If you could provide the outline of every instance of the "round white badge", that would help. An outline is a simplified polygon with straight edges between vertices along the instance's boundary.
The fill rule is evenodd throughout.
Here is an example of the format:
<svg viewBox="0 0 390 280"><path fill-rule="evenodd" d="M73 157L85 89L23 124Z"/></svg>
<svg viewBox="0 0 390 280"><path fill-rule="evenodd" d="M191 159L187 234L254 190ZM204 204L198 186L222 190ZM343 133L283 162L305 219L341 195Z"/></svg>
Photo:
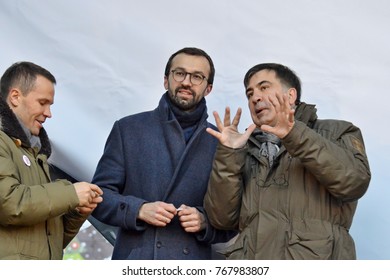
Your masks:
<svg viewBox="0 0 390 280"><path fill-rule="evenodd" d="M23 160L26 165L29 166L31 165L31 163L29 159L26 155L23 155Z"/></svg>

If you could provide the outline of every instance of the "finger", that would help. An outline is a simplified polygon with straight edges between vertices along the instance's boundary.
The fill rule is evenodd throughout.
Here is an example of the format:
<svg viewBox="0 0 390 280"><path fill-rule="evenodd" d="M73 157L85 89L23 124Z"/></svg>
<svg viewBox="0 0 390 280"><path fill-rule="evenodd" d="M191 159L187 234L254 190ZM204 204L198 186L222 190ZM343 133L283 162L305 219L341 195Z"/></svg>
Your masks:
<svg viewBox="0 0 390 280"><path fill-rule="evenodd" d="M182 223L181 224L181 225L186 232L198 232L200 230L200 226L199 223L195 222L184 222Z"/></svg>
<svg viewBox="0 0 390 280"><path fill-rule="evenodd" d="M155 217L157 220L165 223L169 223L174 216L172 213L166 212L162 214L156 214Z"/></svg>
<svg viewBox="0 0 390 280"><path fill-rule="evenodd" d="M97 185L91 184L90 185L91 190L100 195L104 194L103 193L103 192Z"/></svg>
<svg viewBox="0 0 390 280"><path fill-rule="evenodd" d="M98 196L98 194L93 191L90 191L89 194L92 199Z"/></svg>
<svg viewBox="0 0 390 280"><path fill-rule="evenodd" d="M188 215L186 216L192 215L197 213L197 209L194 207L187 206L183 204L183 205L180 206L181 210L182 208L181 215Z"/></svg>
<svg viewBox="0 0 390 280"><path fill-rule="evenodd" d="M269 96L269 100L274 107L277 113L279 111L280 105L281 104L280 101L281 101L279 97L281 97L277 94L279 93L274 93L276 94L273 94Z"/></svg>
<svg viewBox="0 0 390 280"><path fill-rule="evenodd" d="M185 228L191 227L196 225L197 224L192 221L181 221L181 225L184 229Z"/></svg>
<svg viewBox="0 0 390 280"><path fill-rule="evenodd" d="M168 203L161 201L157 201L153 204L157 207L157 211L162 213L166 211L168 212L172 212L176 209L174 205L170 203Z"/></svg>
<svg viewBox="0 0 390 280"><path fill-rule="evenodd" d="M179 212L178 217L179 215L179 220L182 222L187 222L193 219L192 215L184 212L184 210L183 210Z"/></svg>
<svg viewBox="0 0 390 280"><path fill-rule="evenodd" d="M92 203L100 203L104 200L103 199L101 196L97 196L99 197L94 197L96 198L92 199Z"/></svg>
<svg viewBox="0 0 390 280"><path fill-rule="evenodd" d="M87 207L78 207L78 212L82 214L90 214L94 209Z"/></svg>
<svg viewBox="0 0 390 280"><path fill-rule="evenodd" d="M176 214L180 217L184 215L185 213L186 212L182 212L186 209L187 205L186 207L183 203L181 206L180 204L180 207L176 209Z"/></svg>
<svg viewBox="0 0 390 280"><path fill-rule="evenodd" d="M290 123L293 122L294 118L294 109L292 109L289 100L289 96L287 92L280 97L282 99L281 104L281 110L285 117L285 120Z"/></svg>
<svg viewBox="0 0 390 280"><path fill-rule="evenodd" d="M176 213L176 207L172 204L167 204L165 208L165 209L167 212L167 214L165 216L171 219L173 218Z"/></svg>
<svg viewBox="0 0 390 280"><path fill-rule="evenodd" d="M157 220L154 221L149 224L151 224L155 226L161 227L165 227L167 224L167 223Z"/></svg>
<svg viewBox="0 0 390 280"><path fill-rule="evenodd" d="M222 131L223 130L223 126L220 118L218 112L214 111L213 114L215 119L216 125L219 131Z"/></svg>
<svg viewBox="0 0 390 280"><path fill-rule="evenodd" d="M226 107L225 111L224 122L224 126L226 127L230 126L231 122L230 121L230 108L228 107Z"/></svg>
<svg viewBox="0 0 390 280"><path fill-rule="evenodd" d="M232 125L234 125L236 128L238 125L241 117L242 111L243 110L239 107L237 110L236 114L233 120Z"/></svg>
<svg viewBox="0 0 390 280"><path fill-rule="evenodd" d="M256 125L255 124L251 124L246 130L244 133L245 137L247 138L251 137L250 136L256 128Z"/></svg>
<svg viewBox="0 0 390 280"><path fill-rule="evenodd" d="M159 221L161 221L163 223L167 224L171 222L171 219L165 216L161 215L159 219Z"/></svg>
<svg viewBox="0 0 390 280"><path fill-rule="evenodd" d="M162 209L161 211L157 211L157 214L159 214L155 217L158 217L159 220L166 222L165 219L169 219L169 223L174 216L176 212L176 208L174 206L173 209L165 210L167 209Z"/></svg>
<svg viewBox="0 0 390 280"><path fill-rule="evenodd" d="M185 230L185 231L189 233L194 233L199 231L199 228L197 227L188 227L183 229Z"/></svg>
<svg viewBox="0 0 390 280"><path fill-rule="evenodd" d="M182 209L179 213L180 221L187 221L194 220L198 217L196 215L197 213L197 209L194 207L190 207L186 206L182 208Z"/></svg>
<svg viewBox="0 0 390 280"><path fill-rule="evenodd" d="M292 123L294 122L295 118L295 109L291 109L289 115L288 119L289 117L289 122Z"/></svg>
<svg viewBox="0 0 390 280"><path fill-rule="evenodd" d="M286 108L290 109L291 105L290 107L289 101L289 97L288 92L284 94L283 93L282 99L283 97L283 103Z"/></svg>
<svg viewBox="0 0 390 280"><path fill-rule="evenodd" d="M219 140L221 138L222 134L220 132L213 130L215 129L210 128L206 128L206 132L207 132L211 135Z"/></svg>
<svg viewBox="0 0 390 280"><path fill-rule="evenodd" d="M261 125L260 129L265 132L274 134L276 135L274 127L271 127L273 126L262 124L264 125Z"/></svg>
<svg viewBox="0 0 390 280"><path fill-rule="evenodd" d="M189 207L184 204L182 204L176 209L177 211L178 212L179 212Z"/></svg>

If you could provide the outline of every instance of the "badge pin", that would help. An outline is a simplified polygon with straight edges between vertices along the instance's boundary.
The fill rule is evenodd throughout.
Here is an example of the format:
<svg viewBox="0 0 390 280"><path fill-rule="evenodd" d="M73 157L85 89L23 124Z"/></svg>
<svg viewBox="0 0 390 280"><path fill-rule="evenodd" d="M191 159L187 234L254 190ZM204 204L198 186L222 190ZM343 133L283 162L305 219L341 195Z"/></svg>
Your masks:
<svg viewBox="0 0 390 280"><path fill-rule="evenodd" d="M28 166L31 166L31 163L29 159L26 155L23 155L23 159L24 163Z"/></svg>

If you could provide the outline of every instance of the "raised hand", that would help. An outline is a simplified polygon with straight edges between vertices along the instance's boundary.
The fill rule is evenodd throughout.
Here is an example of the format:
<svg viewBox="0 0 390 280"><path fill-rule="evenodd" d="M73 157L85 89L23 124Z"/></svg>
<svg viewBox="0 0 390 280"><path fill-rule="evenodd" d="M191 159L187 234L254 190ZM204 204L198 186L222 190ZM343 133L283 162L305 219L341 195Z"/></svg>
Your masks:
<svg viewBox="0 0 390 280"><path fill-rule="evenodd" d="M209 128L206 129L207 132L218 139L222 145L232 148L239 148L243 147L246 143L249 137L256 127L256 124L251 124L244 133L238 133L238 125L241 117L242 109L238 108L236 115L234 117L231 123L230 108L226 107L225 111L224 122L222 123L218 113L214 111L213 113L216 123L217 129L218 127L219 132Z"/></svg>
<svg viewBox="0 0 390 280"><path fill-rule="evenodd" d="M289 133L294 125L294 116L295 110L290 106L292 106L289 101L289 95L281 93L276 93L269 96L270 103L274 106L275 110L275 121L273 126L262 124L260 129L265 132L271 133L282 139Z"/></svg>

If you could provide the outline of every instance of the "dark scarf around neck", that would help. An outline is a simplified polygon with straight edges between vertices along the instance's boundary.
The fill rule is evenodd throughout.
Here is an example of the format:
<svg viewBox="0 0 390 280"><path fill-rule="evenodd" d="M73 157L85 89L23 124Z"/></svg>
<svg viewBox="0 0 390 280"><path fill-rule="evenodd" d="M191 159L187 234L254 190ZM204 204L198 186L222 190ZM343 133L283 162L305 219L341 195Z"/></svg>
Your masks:
<svg viewBox="0 0 390 280"><path fill-rule="evenodd" d="M184 111L173 104L168 95L170 93L166 92L164 95L164 97L173 113L175 116L181 127L184 129L191 127L197 126L203 115L206 110L206 102L205 98L202 98L202 99L197 105L194 111Z"/></svg>

